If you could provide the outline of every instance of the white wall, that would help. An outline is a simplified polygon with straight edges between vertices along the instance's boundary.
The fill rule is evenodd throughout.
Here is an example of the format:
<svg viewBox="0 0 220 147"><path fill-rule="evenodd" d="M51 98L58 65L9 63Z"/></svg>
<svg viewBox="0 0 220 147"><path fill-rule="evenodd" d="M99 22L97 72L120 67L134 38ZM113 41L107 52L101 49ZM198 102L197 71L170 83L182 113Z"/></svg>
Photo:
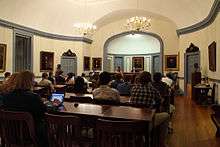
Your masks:
<svg viewBox="0 0 220 147"><path fill-rule="evenodd" d="M133 34L135 35L130 34L130 35L123 36L115 39L110 42L107 48L108 49L107 53L110 54L145 54L160 53L160 43L158 39L154 37L147 35L137 34Z"/></svg>

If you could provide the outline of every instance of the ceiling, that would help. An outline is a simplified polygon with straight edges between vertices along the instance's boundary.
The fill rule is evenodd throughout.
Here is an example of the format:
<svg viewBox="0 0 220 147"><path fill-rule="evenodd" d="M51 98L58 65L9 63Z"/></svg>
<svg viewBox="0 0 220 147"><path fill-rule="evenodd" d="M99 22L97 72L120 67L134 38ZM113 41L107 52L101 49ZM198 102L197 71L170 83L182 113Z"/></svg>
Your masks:
<svg viewBox="0 0 220 147"><path fill-rule="evenodd" d="M0 18L9 21L37 29L42 31L46 31L59 33L63 34L63 32L67 35L70 29L73 28L73 24L77 22L87 22L96 23L100 27L108 23L113 22L119 19L126 18L135 15L140 15L152 17L162 18L171 21L176 24L177 28L175 29L180 29L185 27L190 26L201 21L208 16L212 6L214 0L0 0ZM65 30L63 31L58 30L61 28ZM66 28L70 28L67 30L65 31Z"/></svg>

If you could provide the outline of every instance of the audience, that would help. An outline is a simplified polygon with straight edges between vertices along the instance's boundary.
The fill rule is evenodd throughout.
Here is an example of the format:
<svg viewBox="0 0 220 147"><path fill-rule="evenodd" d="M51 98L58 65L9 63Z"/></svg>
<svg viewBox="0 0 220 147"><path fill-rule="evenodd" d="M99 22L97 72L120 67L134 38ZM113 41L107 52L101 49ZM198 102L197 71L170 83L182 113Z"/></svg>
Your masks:
<svg viewBox="0 0 220 147"><path fill-rule="evenodd" d="M17 111L23 111L28 112L32 115L35 122L35 127L37 134L39 146L47 146L46 136L44 132L44 121L43 121L46 110L45 106L41 100L40 96L32 92L33 87L34 75L32 72L28 71L23 71L17 75L15 79L15 83L12 82L13 85L8 85L12 87L9 92L4 94L3 97L3 103L4 107L6 110Z"/></svg>
<svg viewBox="0 0 220 147"><path fill-rule="evenodd" d="M137 84L133 87L132 88L131 93L131 97L130 102L134 104L144 105L149 108L159 108L161 99L160 94L152 85L151 82L151 74L148 72L142 72L138 77L138 84ZM160 141L161 147L166 147L166 141L165 143L166 136L168 132L169 117L168 113L164 112L162 113L157 113L155 114L154 127L159 127L160 129Z"/></svg>
<svg viewBox="0 0 220 147"><path fill-rule="evenodd" d="M120 97L119 92L115 89L109 87L109 85L108 85L111 80L111 76L110 73L106 72L102 72L99 76L99 88L95 89L93 92L94 99L102 99L112 101L120 102Z"/></svg>
<svg viewBox="0 0 220 147"><path fill-rule="evenodd" d="M115 81L114 79L111 83L111 87L115 89L117 89L118 84L123 83L124 83L123 78L122 80L122 75L120 73L116 73L118 74L115 74Z"/></svg>
<svg viewBox="0 0 220 147"><path fill-rule="evenodd" d="M159 91L161 96L163 97L164 96L168 96L169 94L169 87L166 83L162 81L162 74L158 72L156 72L153 77L154 82L152 84L154 88L155 88Z"/></svg>
<svg viewBox="0 0 220 147"><path fill-rule="evenodd" d="M3 83L0 87L0 94L3 94L8 93L14 90L15 88L15 80L18 75L18 73L13 73L8 79L8 80Z"/></svg>
<svg viewBox="0 0 220 147"><path fill-rule="evenodd" d="M172 87L173 83L172 76L171 78L171 73L167 73L165 77L162 78L162 81L166 83L169 87Z"/></svg>
<svg viewBox="0 0 220 147"><path fill-rule="evenodd" d="M66 84L70 85L74 85L75 83L75 74L71 72L67 74L66 83Z"/></svg>
<svg viewBox="0 0 220 147"><path fill-rule="evenodd" d="M79 76L75 79L74 92L76 95L79 95L87 93L87 85L82 77Z"/></svg>
<svg viewBox="0 0 220 147"><path fill-rule="evenodd" d="M65 79L62 74L63 74L63 72L61 68L61 64L58 64L57 67L55 74L55 81L57 85L64 85L65 83Z"/></svg>
<svg viewBox="0 0 220 147"><path fill-rule="evenodd" d="M129 81L129 77L127 76L125 77L123 82L118 84L116 89L119 91L120 95L125 95L130 96L131 85Z"/></svg>
<svg viewBox="0 0 220 147"><path fill-rule="evenodd" d="M81 76L84 80L84 81L87 85L88 81L86 78L86 77L85 73L82 73Z"/></svg>
<svg viewBox="0 0 220 147"><path fill-rule="evenodd" d="M49 80L48 79L48 74L46 73L42 73L42 79L39 83L40 86L44 86L50 88L51 91L54 91L54 87L51 81Z"/></svg>
<svg viewBox="0 0 220 147"><path fill-rule="evenodd" d="M53 77L53 72L51 71L50 70L48 80L50 80L53 85L55 84L55 81Z"/></svg>

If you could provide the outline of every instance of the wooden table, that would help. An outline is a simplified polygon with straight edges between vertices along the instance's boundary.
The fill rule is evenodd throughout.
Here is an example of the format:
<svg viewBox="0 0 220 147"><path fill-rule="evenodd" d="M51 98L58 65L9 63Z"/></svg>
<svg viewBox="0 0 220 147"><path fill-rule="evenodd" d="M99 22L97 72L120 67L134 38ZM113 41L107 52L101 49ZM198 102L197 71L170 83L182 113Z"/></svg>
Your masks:
<svg viewBox="0 0 220 147"><path fill-rule="evenodd" d="M65 92L66 85L54 85L54 89L58 92Z"/></svg>
<svg viewBox="0 0 220 147"><path fill-rule="evenodd" d="M129 102L130 98L129 96L120 96L120 101L121 103L125 103ZM67 100L71 98L69 97L72 97L79 96L74 93L65 93L65 99L67 99ZM89 97L93 99L93 94L82 94L84 95L80 95L80 97Z"/></svg>
<svg viewBox="0 0 220 147"><path fill-rule="evenodd" d="M206 103L208 99L207 98L209 90L213 88L210 87L210 85L204 84L198 84L194 86L193 86L195 95L194 97L195 99L199 104Z"/></svg>
<svg viewBox="0 0 220 147"><path fill-rule="evenodd" d="M63 109L60 110L60 112L71 114L82 115L92 116L96 116L99 118L118 118L128 120L138 120L142 121L151 122L153 119L155 112L156 111L151 109L145 108L138 108L127 106L116 106L104 105L100 105L84 103L78 103L64 102L63 105Z"/></svg>

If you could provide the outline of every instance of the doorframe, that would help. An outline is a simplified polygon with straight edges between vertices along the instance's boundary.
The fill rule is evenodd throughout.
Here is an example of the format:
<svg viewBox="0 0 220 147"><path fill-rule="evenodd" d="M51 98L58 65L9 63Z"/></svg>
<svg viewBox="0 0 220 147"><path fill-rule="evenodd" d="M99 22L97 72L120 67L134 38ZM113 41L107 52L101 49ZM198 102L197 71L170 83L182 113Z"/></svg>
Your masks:
<svg viewBox="0 0 220 147"><path fill-rule="evenodd" d="M15 48L16 44L16 36L18 35L30 38L30 55L31 53L30 62L31 62L30 65L30 71L34 72L33 71L33 40L34 36L33 38L34 35L31 33L21 30L17 29L13 29L13 45L12 56L13 54L12 59L12 72L15 72L15 65L16 53L15 55L16 51L16 46Z"/></svg>
<svg viewBox="0 0 220 147"><path fill-rule="evenodd" d="M103 63L102 65L106 65L107 61L107 57L108 53L107 54L108 48L109 43L115 39L131 34L135 34L148 35L153 37L157 39L160 43L160 60L161 58L160 62L161 66L160 64L161 71L163 74L163 62L164 48L164 44L162 38L157 34L151 32L135 31L126 31L128 32L123 32L110 37L110 38L107 39L104 44L103 51ZM107 70L105 66L103 66L102 70L103 69L105 71Z"/></svg>
<svg viewBox="0 0 220 147"><path fill-rule="evenodd" d="M184 81L184 96L187 96L187 84L188 78L187 73L188 69L187 58L190 56L194 55L198 55L199 57L199 63L198 61L199 65L200 68L200 51L196 51L198 52L186 53L184 53L184 66L185 64L184 69L184 78L185 76Z"/></svg>

